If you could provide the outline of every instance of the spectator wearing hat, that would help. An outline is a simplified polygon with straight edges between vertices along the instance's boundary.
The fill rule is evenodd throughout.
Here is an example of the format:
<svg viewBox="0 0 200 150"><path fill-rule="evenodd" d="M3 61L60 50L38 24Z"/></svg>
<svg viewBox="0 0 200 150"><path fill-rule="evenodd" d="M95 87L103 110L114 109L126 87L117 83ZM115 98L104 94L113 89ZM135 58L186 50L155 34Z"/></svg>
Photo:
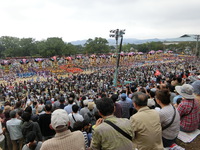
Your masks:
<svg viewBox="0 0 200 150"><path fill-rule="evenodd" d="M21 124L22 126L22 121L18 119L17 120L18 115L16 111L14 110L13 109L10 113L11 120L7 121L6 124L7 129L10 135L11 142L13 147L13 150L15 150L22 149L23 143L23 138Z"/></svg>
<svg viewBox="0 0 200 150"><path fill-rule="evenodd" d="M118 118L113 115L114 113L114 104L111 98L103 98L101 99L96 101L96 105L100 115L103 118L98 119L96 123L96 125L94 129L93 136L90 148L92 149L90 150L106 150L110 149L115 150L123 150L121 149L128 150L132 150L133 148L132 138L135 136L132 134L131 125L129 120L125 118ZM111 127L110 123L115 125L125 132L128 137L122 134L118 131L112 126Z"/></svg>
<svg viewBox="0 0 200 150"><path fill-rule="evenodd" d="M136 135L134 139L133 138L133 143L136 144L136 148L140 150L141 149L148 149L159 150L163 149L162 138L162 132L159 114L158 113L156 110L152 109L150 109L147 105L148 97L145 93L139 92L138 92L133 95L133 102L134 108L138 110L138 112L132 116L131 116L130 120L131 122L132 132Z"/></svg>
<svg viewBox="0 0 200 150"><path fill-rule="evenodd" d="M174 106L170 103L170 95L169 91L165 89L166 90L157 90L156 93L156 99L157 103L161 106L162 109L159 112L160 117L160 121L162 128L162 136L163 146L165 147L169 147L173 145L174 144L179 132L180 128L180 117L178 112Z"/></svg>
<svg viewBox="0 0 200 150"><path fill-rule="evenodd" d="M95 114L97 111L95 104L93 101L89 101L88 104L88 110L90 111L85 114L84 115L84 120L92 125L94 125L96 123L96 119Z"/></svg>
<svg viewBox="0 0 200 150"><path fill-rule="evenodd" d="M176 86L175 88L178 93L182 96L182 100L181 102L178 106L178 108L177 108L180 115L181 120L180 125L180 130L186 132L192 132L196 130L198 128L200 120L199 113L199 106L198 102L193 94L194 93L194 89L191 85L187 84L182 85L184 86Z"/></svg>
<svg viewBox="0 0 200 150"><path fill-rule="evenodd" d="M196 82L192 83L193 89L194 87L194 92L195 98L198 102L200 105L200 80L198 80L199 81L194 81ZM199 110L199 119L200 117L200 108ZM200 79L200 75L198 76L199 78ZM199 126L200 128L200 124L199 122Z"/></svg>
<svg viewBox="0 0 200 150"><path fill-rule="evenodd" d="M88 106L88 102L90 101L86 100L83 100L83 103L84 107L80 109L80 116L81 114L84 118L84 115L88 113L89 111Z"/></svg>
<svg viewBox="0 0 200 150"><path fill-rule="evenodd" d="M41 131L43 138L43 140L46 140L51 138L55 135L55 131L48 126L51 124L51 116L52 106L51 104L47 104L46 106L45 104L45 113L40 115L39 117L39 121L38 121Z"/></svg>
<svg viewBox="0 0 200 150"><path fill-rule="evenodd" d="M197 99L200 105L200 80L198 80L192 83L192 85L194 90L193 94L194 93L196 101ZM200 75L199 76L200 78Z"/></svg>
<svg viewBox="0 0 200 150"><path fill-rule="evenodd" d="M129 99L125 93L122 93L120 97L121 97L121 101L120 99L118 103L121 105L122 109L122 118L128 118L129 120L130 116L130 110L132 107L132 102L130 98Z"/></svg>
<svg viewBox="0 0 200 150"><path fill-rule="evenodd" d="M69 123L69 119L68 115L66 111L62 109L57 109L52 113L51 120L51 124L50 126L54 129L56 133L55 137L52 138L44 142L40 150L57 150L55 149L62 150L84 150L85 148L84 136L83 135L81 131L79 131L71 132L68 128Z"/></svg>

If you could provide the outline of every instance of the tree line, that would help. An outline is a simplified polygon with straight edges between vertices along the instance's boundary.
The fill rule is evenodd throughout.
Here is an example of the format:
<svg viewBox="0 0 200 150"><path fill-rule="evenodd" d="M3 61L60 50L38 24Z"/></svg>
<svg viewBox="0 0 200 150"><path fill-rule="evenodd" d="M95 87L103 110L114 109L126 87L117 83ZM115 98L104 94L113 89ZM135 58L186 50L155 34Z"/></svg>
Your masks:
<svg viewBox="0 0 200 150"><path fill-rule="evenodd" d="M103 38L99 37L92 39L91 38L86 41L84 45L74 45L70 43L67 43L62 40L62 38L54 37L47 38L46 40L36 41L35 39L31 38L20 38L8 36L3 36L1 37L0 38L0 58L13 57L21 57L25 56L38 57L50 57L55 55L62 56L66 56L82 54L98 54L114 52L116 51L116 49L115 45L111 46L109 44L107 40ZM167 50L167 49L178 52L182 52L187 50L192 52L195 48L195 42L182 42L178 44L165 45L163 42L147 42L149 43L139 44L124 44L122 47L122 51L126 52L135 51L147 52L151 50Z"/></svg>

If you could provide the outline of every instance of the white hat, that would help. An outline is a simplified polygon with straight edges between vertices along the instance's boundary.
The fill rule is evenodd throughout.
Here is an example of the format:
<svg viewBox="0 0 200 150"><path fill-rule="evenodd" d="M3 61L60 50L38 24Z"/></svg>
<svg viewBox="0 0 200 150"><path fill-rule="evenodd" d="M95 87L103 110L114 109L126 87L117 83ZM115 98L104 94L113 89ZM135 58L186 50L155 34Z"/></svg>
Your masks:
<svg viewBox="0 0 200 150"><path fill-rule="evenodd" d="M55 110L52 114L51 119L51 124L54 130L55 128L55 131L57 127L60 126L66 126L68 124L69 120L68 114L65 110L61 109L59 109Z"/></svg>
<svg viewBox="0 0 200 150"><path fill-rule="evenodd" d="M88 105L89 100L88 102L88 100L84 100L83 103L85 106Z"/></svg>
<svg viewBox="0 0 200 150"><path fill-rule="evenodd" d="M183 86L176 86L175 89L183 98L190 99L194 99L194 95L193 94L194 90L192 86L188 84L184 84Z"/></svg>

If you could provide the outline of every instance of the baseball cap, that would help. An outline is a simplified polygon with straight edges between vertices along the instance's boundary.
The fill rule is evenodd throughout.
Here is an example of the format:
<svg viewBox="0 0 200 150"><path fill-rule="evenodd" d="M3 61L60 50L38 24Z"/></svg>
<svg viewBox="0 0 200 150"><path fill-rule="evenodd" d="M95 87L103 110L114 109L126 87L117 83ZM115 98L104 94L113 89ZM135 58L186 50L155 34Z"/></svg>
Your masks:
<svg viewBox="0 0 200 150"><path fill-rule="evenodd" d="M55 131L57 127L60 126L66 126L68 124L69 120L68 114L65 110L61 109L59 109L55 110L52 114L51 119L51 124L54 130L55 128Z"/></svg>

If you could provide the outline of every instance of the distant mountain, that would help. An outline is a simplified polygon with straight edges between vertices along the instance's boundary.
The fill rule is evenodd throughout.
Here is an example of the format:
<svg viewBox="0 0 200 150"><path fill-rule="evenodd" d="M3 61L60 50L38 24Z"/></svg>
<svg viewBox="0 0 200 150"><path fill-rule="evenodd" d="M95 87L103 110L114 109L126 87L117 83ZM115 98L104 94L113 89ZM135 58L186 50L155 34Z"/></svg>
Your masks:
<svg viewBox="0 0 200 150"><path fill-rule="evenodd" d="M129 44L127 43L134 44L141 44L149 42L174 42L189 41L197 41L193 38L195 37L190 36L192 37L182 37L176 38L160 39L156 38L152 39L142 39L128 38L123 39L123 44ZM69 43L72 43L74 45L83 45L85 44L87 40L80 40L76 41L72 41ZM114 45L116 44L116 40L114 39L107 39L109 43L109 45ZM119 38L118 44L120 44L120 40Z"/></svg>
<svg viewBox="0 0 200 150"><path fill-rule="evenodd" d="M163 40L155 38L156 39L141 39L143 40L132 38L126 38L128 39L123 39L123 44L129 44L127 43L134 44L142 44L148 42L154 42L163 41ZM74 45L84 45L87 40L80 40L76 41L71 41L70 43ZM115 45L116 44L116 40L114 39L107 39L109 43L109 45ZM118 41L118 44L120 44L120 38Z"/></svg>

